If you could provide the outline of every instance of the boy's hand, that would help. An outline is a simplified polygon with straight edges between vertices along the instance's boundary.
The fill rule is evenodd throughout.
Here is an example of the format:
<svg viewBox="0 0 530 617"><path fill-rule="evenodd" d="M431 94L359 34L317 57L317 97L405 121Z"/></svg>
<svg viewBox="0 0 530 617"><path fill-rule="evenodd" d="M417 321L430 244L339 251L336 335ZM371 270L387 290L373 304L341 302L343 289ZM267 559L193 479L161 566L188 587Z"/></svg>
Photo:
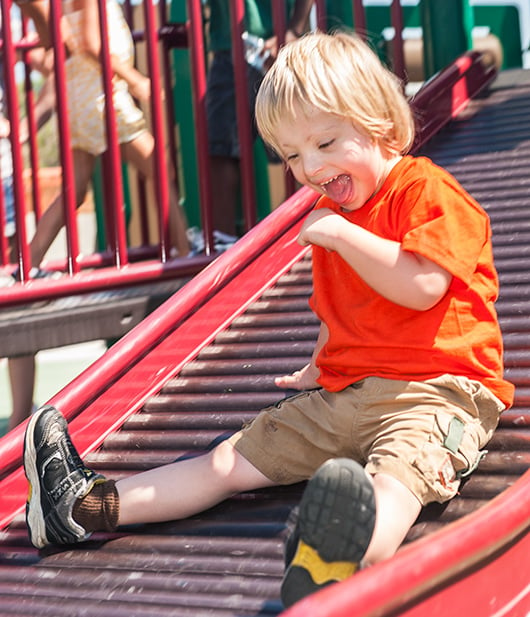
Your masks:
<svg viewBox="0 0 530 617"><path fill-rule="evenodd" d="M290 375L275 378L275 385L281 389L310 390L320 387L317 381L319 374L318 370L312 363L306 364L306 366Z"/></svg>
<svg viewBox="0 0 530 617"><path fill-rule="evenodd" d="M320 209L311 211L305 220L297 240L300 245L305 246L310 244L319 246L329 250L335 250L335 242L339 234L341 228L346 222L344 218L338 214L327 208Z"/></svg>

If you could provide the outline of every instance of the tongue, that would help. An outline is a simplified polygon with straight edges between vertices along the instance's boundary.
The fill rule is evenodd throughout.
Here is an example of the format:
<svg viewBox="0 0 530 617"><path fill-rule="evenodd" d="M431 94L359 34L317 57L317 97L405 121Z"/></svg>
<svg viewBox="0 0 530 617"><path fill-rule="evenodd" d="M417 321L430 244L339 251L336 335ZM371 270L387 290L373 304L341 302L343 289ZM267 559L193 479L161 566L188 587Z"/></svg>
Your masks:
<svg viewBox="0 0 530 617"><path fill-rule="evenodd" d="M351 180L349 176L345 174L342 174L332 181L326 184L325 189L326 195L338 204L344 204L351 200Z"/></svg>

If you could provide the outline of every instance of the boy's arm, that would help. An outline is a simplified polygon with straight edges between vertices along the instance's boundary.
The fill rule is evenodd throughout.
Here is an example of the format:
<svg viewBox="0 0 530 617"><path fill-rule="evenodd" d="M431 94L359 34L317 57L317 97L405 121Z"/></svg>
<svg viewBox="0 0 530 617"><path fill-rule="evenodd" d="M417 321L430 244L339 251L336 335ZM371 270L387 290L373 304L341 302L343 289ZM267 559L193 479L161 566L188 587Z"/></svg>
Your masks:
<svg viewBox="0 0 530 617"><path fill-rule="evenodd" d="M420 311L427 310L439 302L447 291L452 279L452 275L434 262L413 252L403 250L400 243L380 237L349 221L325 207L311 212L306 219L299 236L298 241L301 245L314 244L329 250L336 251L357 273L360 277L378 293L387 299L402 306Z"/></svg>
<svg viewBox="0 0 530 617"><path fill-rule="evenodd" d="M323 345L327 342L329 333L326 325L322 321L321 324L319 334L310 362L300 370L296 371L290 375L286 375L275 379L275 385L280 388L302 390L310 390L319 387L317 380L319 376L319 370L316 365L316 359Z"/></svg>

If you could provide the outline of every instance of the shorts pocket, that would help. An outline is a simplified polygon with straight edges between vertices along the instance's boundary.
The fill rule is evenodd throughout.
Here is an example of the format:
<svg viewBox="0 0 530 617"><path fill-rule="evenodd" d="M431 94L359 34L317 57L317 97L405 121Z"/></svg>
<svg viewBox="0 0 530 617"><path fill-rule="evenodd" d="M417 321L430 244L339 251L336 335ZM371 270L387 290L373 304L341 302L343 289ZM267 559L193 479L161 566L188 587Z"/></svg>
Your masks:
<svg viewBox="0 0 530 617"><path fill-rule="evenodd" d="M420 450L413 464L421 473L435 500L444 501L454 496L457 492L460 485L461 478L471 473L479 463L481 456L479 449L478 436L476 422L472 419L466 422L456 415L438 411L433 418L433 426L431 435Z"/></svg>
<svg viewBox="0 0 530 617"><path fill-rule="evenodd" d="M307 398L311 396L311 393L316 390L305 390L300 392L299 392L292 395L279 400L279 401L263 410L267 410L280 409L286 403L291 403L301 399ZM317 389L320 390L320 388Z"/></svg>

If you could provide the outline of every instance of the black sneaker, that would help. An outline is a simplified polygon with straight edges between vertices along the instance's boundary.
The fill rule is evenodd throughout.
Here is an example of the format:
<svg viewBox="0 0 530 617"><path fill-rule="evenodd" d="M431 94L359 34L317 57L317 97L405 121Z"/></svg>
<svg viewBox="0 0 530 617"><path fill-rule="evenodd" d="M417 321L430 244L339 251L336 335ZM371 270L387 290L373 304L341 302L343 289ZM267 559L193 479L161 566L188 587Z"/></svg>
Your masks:
<svg viewBox="0 0 530 617"><path fill-rule="evenodd" d="M29 483L29 492L26 510L26 519L32 544L38 549L50 544L68 544L85 540L89 537L85 529L74 521L72 512L75 501L89 492L96 482L104 481L103 476L85 467L71 441L68 433L66 420L58 410L51 406L44 406L32 416L26 430L24 446L24 459L25 473Z"/></svg>
<svg viewBox="0 0 530 617"><path fill-rule="evenodd" d="M38 268L39 267L31 267L28 274L28 279L57 279L62 277L63 273L60 271L56 271ZM11 274L11 276L15 282L20 282L21 278L20 267L17 267Z"/></svg>
<svg viewBox="0 0 530 617"><path fill-rule="evenodd" d="M284 606L288 607L304 597L328 585L345 579L355 573L369 545L375 525L375 497L371 479L360 465L349 459L331 459L322 465L308 483L299 505L299 517L295 528L286 545L286 569L281 590L281 595Z"/></svg>

